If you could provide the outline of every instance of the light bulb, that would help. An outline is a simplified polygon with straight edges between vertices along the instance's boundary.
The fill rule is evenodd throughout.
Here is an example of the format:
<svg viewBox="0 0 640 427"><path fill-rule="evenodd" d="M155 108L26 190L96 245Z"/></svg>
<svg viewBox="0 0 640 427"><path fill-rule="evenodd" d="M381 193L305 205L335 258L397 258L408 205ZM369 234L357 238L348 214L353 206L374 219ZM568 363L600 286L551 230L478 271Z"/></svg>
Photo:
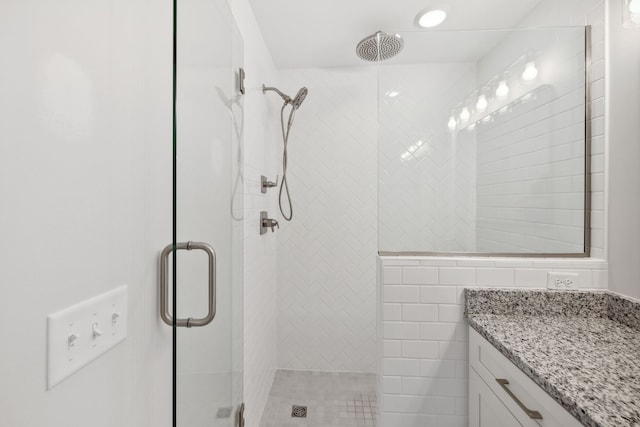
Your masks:
<svg viewBox="0 0 640 427"><path fill-rule="evenodd" d="M473 124L469 125L468 129L469 131L473 131L475 128L477 123L471 123Z"/></svg>
<svg viewBox="0 0 640 427"><path fill-rule="evenodd" d="M476 107L477 111L482 112L487 108L488 104L487 100L485 95L480 95L476 104Z"/></svg>
<svg viewBox="0 0 640 427"><path fill-rule="evenodd" d="M460 118L463 123L467 121L470 117L470 113L468 108L466 107L465 107L461 110L460 117Z"/></svg>
<svg viewBox="0 0 640 427"><path fill-rule="evenodd" d="M447 124L449 129L452 130L454 130L456 127L457 123L456 119L452 116L451 116Z"/></svg>
<svg viewBox="0 0 640 427"><path fill-rule="evenodd" d="M632 14L636 14L640 13L640 0L630 0L628 6L629 10Z"/></svg>
<svg viewBox="0 0 640 427"><path fill-rule="evenodd" d="M387 92L386 91L386 96L390 98L391 98L395 97L399 95L399 92L394 90L392 90Z"/></svg>
<svg viewBox="0 0 640 427"><path fill-rule="evenodd" d="M492 120L492 116L491 114L487 116L482 119L483 124L484 123L488 123Z"/></svg>
<svg viewBox="0 0 640 427"><path fill-rule="evenodd" d="M501 98L506 97L509 93L509 86L508 86L506 81L502 80L499 84L496 90L496 96L501 97Z"/></svg>
<svg viewBox="0 0 640 427"><path fill-rule="evenodd" d="M535 62L531 61L526 64L525 69L522 74L522 78L526 81L530 81L536 78L538 74L538 71L536 67Z"/></svg>

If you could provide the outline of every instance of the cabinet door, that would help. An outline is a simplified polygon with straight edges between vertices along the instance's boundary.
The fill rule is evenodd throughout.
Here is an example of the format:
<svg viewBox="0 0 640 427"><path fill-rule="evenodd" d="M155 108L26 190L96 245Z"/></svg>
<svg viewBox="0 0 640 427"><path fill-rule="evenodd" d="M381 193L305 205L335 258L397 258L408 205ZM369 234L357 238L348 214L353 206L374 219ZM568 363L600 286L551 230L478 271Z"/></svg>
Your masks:
<svg viewBox="0 0 640 427"><path fill-rule="evenodd" d="M472 367L469 371L469 427L522 427L522 425L477 374Z"/></svg>

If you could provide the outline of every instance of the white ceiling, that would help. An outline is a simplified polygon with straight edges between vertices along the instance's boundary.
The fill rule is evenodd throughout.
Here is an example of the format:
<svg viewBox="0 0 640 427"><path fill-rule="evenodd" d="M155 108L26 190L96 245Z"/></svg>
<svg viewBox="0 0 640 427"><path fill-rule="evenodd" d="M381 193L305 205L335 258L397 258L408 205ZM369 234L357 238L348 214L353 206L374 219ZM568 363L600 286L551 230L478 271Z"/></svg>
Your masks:
<svg viewBox="0 0 640 427"><path fill-rule="evenodd" d="M449 9L448 19L437 30L458 30L514 28L541 0L534 0L412 0L250 0L259 25L276 65L281 68L326 67L359 66L365 64L355 55L355 47L360 40L380 30L392 33L401 33L407 31L419 31L423 34L404 34L405 44L404 59L398 58L398 62L411 62L418 56L427 57L434 61L457 61L472 60L495 44L498 33L487 34L483 37L451 34L451 43L435 42L433 35L424 34L434 30L422 30L414 24L418 12L431 6L444 5ZM420 49L415 48L420 41Z"/></svg>

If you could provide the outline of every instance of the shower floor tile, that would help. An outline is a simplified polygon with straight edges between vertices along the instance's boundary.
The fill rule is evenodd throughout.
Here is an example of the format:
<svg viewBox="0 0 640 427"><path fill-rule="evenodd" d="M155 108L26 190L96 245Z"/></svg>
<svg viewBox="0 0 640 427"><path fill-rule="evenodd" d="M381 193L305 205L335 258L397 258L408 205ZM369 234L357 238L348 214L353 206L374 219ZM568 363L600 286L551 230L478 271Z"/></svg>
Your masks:
<svg viewBox="0 0 640 427"><path fill-rule="evenodd" d="M263 415L260 427L331 427L376 426L377 412L376 375L367 373L351 373L277 370ZM291 414L293 405L307 406L307 418L293 418Z"/></svg>

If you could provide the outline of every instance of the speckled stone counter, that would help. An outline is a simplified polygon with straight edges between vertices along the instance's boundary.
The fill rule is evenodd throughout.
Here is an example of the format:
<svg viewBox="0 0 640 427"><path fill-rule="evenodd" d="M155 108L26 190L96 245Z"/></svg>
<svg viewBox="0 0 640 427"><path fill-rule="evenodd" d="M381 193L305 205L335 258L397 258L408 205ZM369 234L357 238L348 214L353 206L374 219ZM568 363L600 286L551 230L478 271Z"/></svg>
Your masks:
<svg viewBox="0 0 640 427"><path fill-rule="evenodd" d="M640 303L605 292L481 289L465 289L465 314L471 326L584 425L598 427L640 426Z"/></svg>

